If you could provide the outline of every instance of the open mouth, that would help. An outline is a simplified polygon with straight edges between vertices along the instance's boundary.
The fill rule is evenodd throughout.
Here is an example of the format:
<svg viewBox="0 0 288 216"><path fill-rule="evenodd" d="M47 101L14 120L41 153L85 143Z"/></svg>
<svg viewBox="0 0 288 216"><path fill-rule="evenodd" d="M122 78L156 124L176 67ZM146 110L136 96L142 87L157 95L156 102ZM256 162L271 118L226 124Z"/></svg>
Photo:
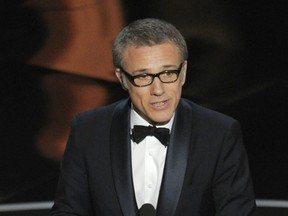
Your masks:
<svg viewBox="0 0 288 216"><path fill-rule="evenodd" d="M161 108L167 104L167 100L163 100L165 101L161 101L152 103L152 106L157 108Z"/></svg>

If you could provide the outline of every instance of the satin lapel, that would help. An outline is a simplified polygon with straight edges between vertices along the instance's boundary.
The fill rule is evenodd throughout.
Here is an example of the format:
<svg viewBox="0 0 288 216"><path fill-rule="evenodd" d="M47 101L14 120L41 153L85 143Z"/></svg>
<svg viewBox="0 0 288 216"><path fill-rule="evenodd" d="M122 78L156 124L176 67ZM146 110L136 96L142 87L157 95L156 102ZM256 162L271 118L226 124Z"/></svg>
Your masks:
<svg viewBox="0 0 288 216"><path fill-rule="evenodd" d="M168 149L165 166L160 193L157 206L157 216L161 216L174 215L176 210L179 199L181 192L185 174L189 151L190 138L192 130L192 119L191 110L185 102L181 102L178 107L175 117Z"/></svg>
<svg viewBox="0 0 288 216"><path fill-rule="evenodd" d="M132 176L131 155L130 140L129 136L130 132L129 130L130 118L129 100L123 102L117 106L113 115L113 119L111 127L111 132L110 136L111 140L111 155L112 169L115 185L116 190L121 208L124 216L136 216L138 211L134 193L133 183Z"/></svg>

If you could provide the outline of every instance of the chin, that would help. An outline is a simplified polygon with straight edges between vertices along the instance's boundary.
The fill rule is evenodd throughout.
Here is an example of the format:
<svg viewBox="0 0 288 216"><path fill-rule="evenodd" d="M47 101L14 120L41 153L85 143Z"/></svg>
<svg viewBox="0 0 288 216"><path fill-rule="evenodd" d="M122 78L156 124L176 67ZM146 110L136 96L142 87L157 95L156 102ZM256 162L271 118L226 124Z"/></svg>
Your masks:
<svg viewBox="0 0 288 216"><path fill-rule="evenodd" d="M153 120L153 124L158 125L162 125L167 124L170 120L172 118L164 118L158 119L160 118L156 118L154 119Z"/></svg>

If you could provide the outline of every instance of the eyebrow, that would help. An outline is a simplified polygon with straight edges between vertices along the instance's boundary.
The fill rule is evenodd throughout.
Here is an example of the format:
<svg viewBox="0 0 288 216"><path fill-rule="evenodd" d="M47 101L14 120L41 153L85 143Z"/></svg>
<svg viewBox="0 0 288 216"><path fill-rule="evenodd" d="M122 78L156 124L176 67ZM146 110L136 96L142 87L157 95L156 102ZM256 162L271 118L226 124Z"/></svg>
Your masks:
<svg viewBox="0 0 288 216"><path fill-rule="evenodd" d="M146 68L148 69L144 68L143 69L139 69L131 72L132 75L136 74L145 73L150 73L146 71L150 69ZM177 65L162 65L164 66L160 66L164 69L162 70L167 70L172 67L176 67L175 70L178 69L179 66ZM170 69L173 70L175 69Z"/></svg>

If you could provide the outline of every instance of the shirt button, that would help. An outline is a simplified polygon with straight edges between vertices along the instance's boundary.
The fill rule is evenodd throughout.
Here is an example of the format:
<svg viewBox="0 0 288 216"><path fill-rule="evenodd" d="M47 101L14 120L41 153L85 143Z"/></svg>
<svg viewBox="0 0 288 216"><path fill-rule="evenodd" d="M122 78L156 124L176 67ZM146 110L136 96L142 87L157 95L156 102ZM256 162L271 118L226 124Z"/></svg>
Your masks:
<svg viewBox="0 0 288 216"><path fill-rule="evenodd" d="M151 189L153 185L152 184L148 184L148 188L150 188Z"/></svg>
<svg viewBox="0 0 288 216"><path fill-rule="evenodd" d="M152 156L153 155L152 152L149 152L149 156Z"/></svg>

